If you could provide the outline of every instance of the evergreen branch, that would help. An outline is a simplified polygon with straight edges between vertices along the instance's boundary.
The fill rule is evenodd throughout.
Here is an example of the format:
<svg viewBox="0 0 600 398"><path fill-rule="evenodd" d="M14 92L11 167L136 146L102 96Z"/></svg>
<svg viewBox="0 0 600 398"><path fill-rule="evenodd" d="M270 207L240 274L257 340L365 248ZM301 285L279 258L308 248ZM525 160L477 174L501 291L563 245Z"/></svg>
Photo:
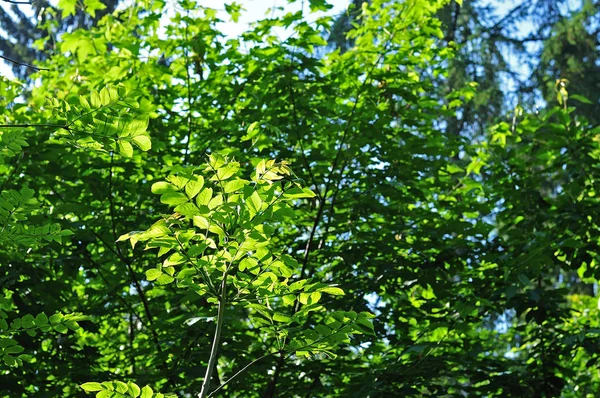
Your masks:
<svg viewBox="0 0 600 398"><path fill-rule="evenodd" d="M450 42L455 40L455 36L457 29L458 21L461 9L461 6L459 2L455 2L455 7L452 18L452 22L448 33L445 38L445 42Z"/></svg>
<svg viewBox="0 0 600 398"><path fill-rule="evenodd" d="M495 32L504 28L506 24L511 22L518 13L527 6L528 2L523 2L510 10L505 16L501 18L493 25L489 27L484 29L485 32Z"/></svg>
<svg viewBox="0 0 600 398"><path fill-rule="evenodd" d="M38 71L44 70L45 71L50 71L50 69L46 68L38 67L25 63L18 61L2 55L0 55L0 59L2 59L6 61L20 66L24 66L31 69ZM30 4L32 3L26 2L19 2L8 0L0 0L1 1L7 2L13 4Z"/></svg>

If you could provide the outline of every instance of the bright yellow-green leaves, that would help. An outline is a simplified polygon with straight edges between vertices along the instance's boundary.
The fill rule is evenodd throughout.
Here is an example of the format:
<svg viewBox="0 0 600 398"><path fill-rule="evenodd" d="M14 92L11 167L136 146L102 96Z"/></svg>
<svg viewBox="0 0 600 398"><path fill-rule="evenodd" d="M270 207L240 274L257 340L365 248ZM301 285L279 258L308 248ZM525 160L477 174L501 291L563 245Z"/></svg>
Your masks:
<svg viewBox="0 0 600 398"><path fill-rule="evenodd" d="M14 190L6 190L0 193L0 224L2 227L0 230L0 244L7 245L17 245L23 247L30 247L39 245L45 242L54 242L61 243L63 239L73 234L70 230L62 229L58 223L52 224L30 225L26 220L32 216L40 213L40 205L35 198L35 192L31 189L24 187L18 191Z"/></svg>
<svg viewBox="0 0 600 398"><path fill-rule="evenodd" d="M100 383L96 382L88 382L81 385L81 387L85 392L90 393L96 392L96 398L117 398L121 397L144 398L175 398L177 395L169 394L163 394L154 392L151 387L147 386L140 388L137 384L130 382L113 381L109 382L104 382Z"/></svg>
<svg viewBox="0 0 600 398"><path fill-rule="evenodd" d="M166 181L155 182L150 190L160 196L160 200L175 212L165 216L146 231L134 232L120 236L119 241L130 240L133 247L139 241L146 242L146 249L159 248L159 256L169 255L155 267L146 271L147 280L163 284L174 282L181 288L193 288L195 292L218 298L221 274L227 275L227 302L246 307L255 325L263 328L267 336L280 336L282 327L304 324L310 312L324 312L325 308L319 303L323 294L338 296L345 294L340 287L294 278L300 267L294 257L273 249L270 235L277 224L289 222L289 215L296 201L316 196L313 192L297 183L286 161L262 160L257 163L251 181L242 179L240 164L219 154L212 154L202 169L204 175L197 174L196 169L182 169L178 174L167 177ZM321 352L330 352L336 345L348 340L350 333L373 333L368 314L346 316L333 314L329 324L296 338L288 349L298 352L300 356L309 356ZM285 341L277 337L279 349L285 349Z"/></svg>
<svg viewBox="0 0 600 398"><path fill-rule="evenodd" d="M77 97L76 101L62 101L56 98L47 98L46 107L51 110L57 119L56 126L62 125L62 129L58 130L56 135L70 144L83 148L107 151L116 151L121 155L127 158L134 157L134 146L145 152L150 150L152 146L148 131L149 116L139 109L136 92L128 92L124 87L105 87L98 91L92 90L88 99L82 96Z"/></svg>
<svg viewBox="0 0 600 398"><path fill-rule="evenodd" d="M207 178L192 171L185 171L153 184L151 189L153 193L161 195L160 201L173 209L175 213L160 220L147 231L135 232L121 236L118 241L129 240L133 247L139 241L147 242L147 248L160 247L160 254L175 252L162 264L146 273L148 280L156 280L160 283L167 283L179 278L179 273L186 280L190 278L189 266L195 270L200 262L205 267L207 276L221 267L237 268L240 273L246 271L256 275L274 275L277 282L279 277L288 278L294 272L264 249L269 245L270 238L264 223L284 222L292 201L315 196L312 192L292 181L291 171L285 162L261 161L257 164L252 182L239 177L240 165L218 154L212 154L204 168ZM244 291L248 287L239 281L239 291ZM196 242L203 245L202 253L198 253ZM272 182L285 180L290 180L276 186ZM270 278L260 278L268 286ZM204 284L207 289L212 284L204 279ZM256 279L252 284L253 288L258 288Z"/></svg>
<svg viewBox="0 0 600 398"><path fill-rule="evenodd" d="M75 15L78 4L77 0L59 0L57 5L60 10L62 10L62 17L65 18L70 16ZM96 11L105 9L107 7L99 0L83 0L82 7L86 13L92 17L96 17Z"/></svg>
<svg viewBox="0 0 600 398"><path fill-rule="evenodd" d="M28 314L21 317L9 320L6 312L0 309L0 357L5 365L11 367L23 365L23 362L29 362L34 358L32 354L28 353L24 353L24 347L18 343L14 336L22 333L34 337L40 333L57 333L66 334L70 331L76 331L80 329L78 321L87 320L90 318L79 314L68 314L56 313L49 317L43 312L35 316ZM0 299L0 305L5 305L5 299Z"/></svg>
<svg viewBox="0 0 600 398"><path fill-rule="evenodd" d="M77 0L59 0L57 6L58 4L58 8L62 10L64 18L74 14L75 14L75 9L77 4Z"/></svg>

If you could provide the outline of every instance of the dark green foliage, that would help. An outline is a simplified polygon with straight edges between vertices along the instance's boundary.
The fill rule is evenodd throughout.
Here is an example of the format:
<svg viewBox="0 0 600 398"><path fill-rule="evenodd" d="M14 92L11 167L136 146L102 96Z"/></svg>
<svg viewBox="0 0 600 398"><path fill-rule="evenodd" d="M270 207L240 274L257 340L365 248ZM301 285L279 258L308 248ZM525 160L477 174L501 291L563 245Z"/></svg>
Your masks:
<svg viewBox="0 0 600 398"><path fill-rule="evenodd" d="M526 103L504 117L506 91L494 72L503 59L499 43L484 40L488 13L472 1L458 5L426 0L391 2L373 0L358 7L343 51L330 50L322 32L333 30L331 17L316 17L309 10L328 10L324 1L310 1L305 12L262 19L235 40L223 37L219 18L238 18L239 8L228 4L225 14L182 0L170 21L159 22L168 8L162 2L140 1L129 9L105 15L95 27L63 34L59 52L42 65L52 69L34 76L42 79L26 93L19 84L2 80L0 147L2 247L0 251L0 338L2 385L9 397L83 396L116 397L207 396L256 397L365 397L428 396L593 397L600 387L594 367L598 359L597 244L599 129L572 106L588 102L573 85L552 79L552 97L559 105L528 114ZM477 34L484 50L476 54L447 45L450 38L469 45ZM65 14L73 12L73 4L59 4ZM282 26L294 34L279 35Z"/></svg>
<svg viewBox="0 0 600 398"><path fill-rule="evenodd" d="M595 125L600 124L600 118L597 111L598 103L600 103L600 88L599 43L600 27L598 19L599 5L586 0L582 8L572 13L567 18L563 18L556 22L549 37L545 42L541 54L539 69L536 75L540 84L544 98L551 103L555 101L555 85L557 79L564 79L568 82L568 86L573 88L588 101L579 101L578 106L579 112Z"/></svg>

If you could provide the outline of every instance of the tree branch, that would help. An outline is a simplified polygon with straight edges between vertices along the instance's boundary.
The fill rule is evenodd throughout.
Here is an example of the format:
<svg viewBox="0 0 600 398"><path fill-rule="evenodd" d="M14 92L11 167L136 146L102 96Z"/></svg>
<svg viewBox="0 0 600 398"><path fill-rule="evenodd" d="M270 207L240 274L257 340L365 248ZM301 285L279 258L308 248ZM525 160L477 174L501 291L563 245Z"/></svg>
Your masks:
<svg viewBox="0 0 600 398"><path fill-rule="evenodd" d="M118 244L115 244L116 252L117 255L126 266L133 282L136 290L141 299L144 310L151 326L154 323L147 299L134 271L129 260L124 256ZM109 190L108 197L110 209L109 207L112 234L116 243L118 238L116 232L116 225L114 211L114 205L112 196L113 194L113 177L114 153L111 153L111 160L109 172ZM157 334L153 327L150 327L153 333L156 345L160 353L162 350Z"/></svg>
<svg viewBox="0 0 600 398"><path fill-rule="evenodd" d="M461 6L458 2L454 2L455 7L452 20L452 27L451 25L450 30L448 33L445 38L446 42L450 42L455 40L455 36L457 28L459 16L460 14Z"/></svg>
<svg viewBox="0 0 600 398"><path fill-rule="evenodd" d="M51 70L47 68L38 67L25 63L18 61L2 55L0 55L0 59L2 59L6 61L20 66L24 66L28 68L33 69L37 71L47 71ZM7 0L0 0L0 1L4 1L13 4L30 4L32 3L26 2L18 2Z"/></svg>
<svg viewBox="0 0 600 398"><path fill-rule="evenodd" d="M503 17L498 20L495 24L488 28L483 29L486 32L493 32L497 31L499 27L503 26L506 22L511 20L515 14L525 7L528 3L529 2L522 2L522 3L516 6L512 9Z"/></svg>
<svg viewBox="0 0 600 398"><path fill-rule="evenodd" d="M0 124L0 128L29 128L40 127L57 128L61 128L66 130L71 131L69 127L67 125L53 124Z"/></svg>
<svg viewBox="0 0 600 398"><path fill-rule="evenodd" d="M275 354L276 353L271 353L262 356L256 359L249 363L223 383L217 387L214 391L209 394L207 398L213 397L215 394L230 382L242 374L250 367L261 360L271 356Z"/></svg>
<svg viewBox="0 0 600 398"><path fill-rule="evenodd" d="M211 378L217 361L219 345L224 319L224 311L227 304L227 293L226 289L227 285L227 270L225 270L223 274L223 279L221 283L221 289L218 306L217 321L209 360L202 386L201 391L198 395L199 398L207 398L209 391Z"/></svg>
<svg viewBox="0 0 600 398"><path fill-rule="evenodd" d="M30 5L34 2L32 1L26 1L8 0L0 0L0 1L5 2L11 4L15 4L19 5L21 4Z"/></svg>
<svg viewBox="0 0 600 398"><path fill-rule="evenodd" d="M334 181L334 174L341 161L344 145L349 135L351 125L354 120L358 106L359 101L365 89L366 85L370 83L373 72L379 64L387 52L388 48L391 44L398 30L395 30L390 36L376 60L367 73L365 80L357 88L357 94L351 111L346 123L335 158L333 159L324 192L319 203L319 207L305 248L300 277L304 277L308 264L313 241L315 237L318 227L322 220L326 205L327 199L332 188L337 188L347 165L345 159L339 171L339 180ZM265 393L263 398L274 398L276 384L285 363L285 359L282 355L278 361L277 366ZM293 310L294 314L300 310L300 302L296 299Z"/></svg>

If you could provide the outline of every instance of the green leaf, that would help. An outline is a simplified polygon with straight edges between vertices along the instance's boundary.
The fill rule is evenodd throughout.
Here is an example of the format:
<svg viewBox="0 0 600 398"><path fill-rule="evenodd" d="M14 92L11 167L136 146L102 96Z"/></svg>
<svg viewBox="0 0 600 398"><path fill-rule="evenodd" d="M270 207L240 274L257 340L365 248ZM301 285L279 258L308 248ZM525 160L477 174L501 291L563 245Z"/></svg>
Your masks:
<svg viewBox="0 0 600 398"><path fill-rule="evenodd" d="M31 328L35 326L35 320L33 316L29 314L26 314L22 319L22 327L27 329Z"/></svg>
<svg viewBox="0 0 600 398"><path fill-rule="evenodd" d="M188 197L184 194L180 192L168 192L164 194L163 194L160 199L161 202L168 205L175 206L188 201Z"/></svg>
<svg viewBox="0 0 600 398"><path fill-rule="evenodd" d="M251 196L247 199L246 204L250 212L251 217L252 217L257 214L260 210L263 202L258 193L258 192L254 191Z"/></svg>
<svg viewBox="0 0 600 398"><path fill-rule="evenodd" d="M151 141L149 137L144 135L139 135L132 138L133 142L143 151L147 151L151 149Z"/></svg>
<svg viewBox="0 0 600 398"><path fill-rule="evenodd" d="M128 391L130 396L135 398L140 396L141 391L140 387L137 384L130 382L128 384Z"/></svg>
<svg viewBox="0 0 600 398"><path fill-rule="evenodd" d="M216 175L218 180L223 181L230 178L231 177L238 172L239 168L239 163L235 162L232 162L222 167L217 169L217 171Z"/></svg>
<svg viewBox="0 0 600 398"><path fill-rule="evenodd" d="M152 281L157 279L158 278L163 274L162 271L154 268L155 269L150 269L146 271L146 277L148 281Z"/></svg>
<svg viewBox="0 0 600 398"><path fill-rule="evenodd" d="M292 292L299 291L307 282L308 281L304 279L293 283L289 286L289 291Z"/></svg>
<svg viewBox="0 0 600 398"><path fill-rule="evenodd" d="M282 195L286 198L294 199L303 198L309 198L317 196L310 189L306 188L301 188L295 187L284 191L286 192Z"/></svg>
<svg viewBox="0 0 600 398"><path fill-rule="evenodd" d="M171 276L163 273L156 279L157 283L162 285L171 283L174 281L174 277Z"/></svg>
<svg viewBox="0 0 600 398"><path fill-rule="evenodd" d="M371 313L361 312L356 319L357 324L361 326L364 333L372 335L376 335L375 334L373 323L370 319L374 317Z"/></svg>
<svg viewBox="0 0 600 398"><path fill-rule="evenodd" d="M118 140L117 143L118 143L119 153L123 156L129 158L133 157L133 148L131 144L129 142L121 140Z"/></svg>
<svg viewBox="0 0 600 398"><path fill-rule="evenodd" d="M242 259L239 264L239 270L243 272L247 269L252 273L256 275L257 275L260 270L260 268L257 260L251 257L247 257L243 259Z"/></svg>
<svg viewBox="0 0 600 398"><path fill-rule="evenodd" d="M183 263L186 262L186 257L180 253L174 253L166 259L163 263L163 266L168 267L166 266L178 265Z"/></svg>
<svg viewBox="0 0 600 398"><path fill-rule="evenodd" d="M13 345L15 346L11 346L4 349L4 353L9 354L16 354L20 353L24 351L24 349L22 346L18 345Z"/></svg>
<svg viewBox="0 0 600 398"><path fill-rule="evenodd" d="M238 191L242 189L247 183L248 182L240 179L234 179L236 180L229 181L224 184L224 192L226 193L230 193Z"/></svg>
<svg viewBox="0 0 600 398"><path fill-rule="evenodd" d="M74 331L78 330L80 327L78 323L72 320L67 320L69 321L65 321L64 325L70 329Z"/></svg>
<svg viewBox="0 0 600 398"><path fill-rule="evenodd" d="M49 319L51 325L55 325L63 321L64 315L57 313L58 314L51 315Z"/></svg>
<svg viewBox="0 0 600 398"><path fill-rule="evenodd" d="M209 221L204 217L200 216L194 216L193 218L193 222L194 226L195 226L202 229L208 229L210 225Z"/></svg>
<svg viewBox="0 0 600 398"><path fill-rule="evenodd" d="M573 99L585 104L591 105L594 103L585 97L577 94L571 94L569 98L573 100Z"/></svg>
<svg viewBox="0 0 600 398"><path fill-rule="evenodd" d="M21 319L16 319L12 321L10 325L12 329L20 329L22 325L21 324Z"/></svg>
<svg viewBox="0 0 600 398"><path fill-rule="evenodd" d="M213 192L212 188L205 188L197 195L196 200L196 202L198 206L207 206L210 201L212 197Z"/></svg>
<svg viewBox="0 0 600 398"><path fill-rule="evenodd" d="M83 1L85 8L86 13L90 14L93 18L97 17L96 16L96 11L105 9L107 7L99 0L83 0Z"/></svg>
<svg viewBox="0 0 600 398"><path fill-rule="evenodd" d="M212 210L222 205L223 201L223 196L220 194L218 194L210 200L208 204L208 208Z"/></svg>
<svg viewBox="0 0 600 398"><path fill-rule="evenodd" d="M91 107L88 101L85 97L81 96L79 96L79 100L82 107L85 111L90 111L91 109Z"/></svg>
<svg viewBox="0 0 600 398"><path fill-rule="evenodd" d="M321 294L318 292L314 292L310 293L306 292L304 292L299 295L299 299L300 303L305 304L317 304L321 297Z"/></svg>
<svg viewBox="0 0 600 398"><path fill-rule="evenodd" d="M153 390L148 386L146 386L142 388L140 398L152 398L153 394Z"/></svg>
<svg viewBox="0 0 600 398"><path fill-rule="evenodd" d="M289 316L279 313L275 313L272 319L277 322L279 322L288 323L292 321L292 318Z"/></svg>
<svg viewBox="0 0 600 398"><path fill-rule="evenodd" d="M518 279L524 287L525 286L531 285L532 282L531 281L525 274L521 273L520 272L517 276Z"/></svg>
<svg viewBox="0 0 600 398"><path fill-rule="evenodd" d="M27 362L31 362L33 360L33 356L28 354L22 354L17 357L17 358L23 361Z"/></svg>
<svg viewBox="0 0 600 398"><path fill-rule="evenodd" d="M54 326L53 325L53 329L62 334L64 334L68 333L68 329L69 330L67 326L63 324L58 324Z"/></svg>
<svg viewBox="0 0 600 398"><path fill-rule="evenodd" d="M105 106L109 105L111 102L111 98L109 90L106 87L101 89L99 94L102 105Z"/></svg>
<svg viewBox="0 0 600 398"><path fill-rule="evenodd" d="M204 178L201 176L195 176L195 174L185 186L185 191L187 196L191 199L193 199L202 189L204 185Z"/></svg>
<svg viewBox="0 0 600 398"><path fill-rule="evenodd" d="M10 338L6 338L0 337L0 348L4 348L12 346L17 344L18 343L14 340Z"/></svg>
<svg viewBox="0 0 600 398"><path fill-rule="evenodd" d="M126 383L119 381L115 381L114 383L116 387L116 391L120 393L126 393L129 389L128 385Z"/></svg>
<svg viewBox="0 0 600 398"><path fill-rule="evenodd" d="M48 318L46 314L42 312L36 316L35 321L36 326L44 326L48 324Z"/></svg>
<svg viewBox="0 0 600 398"><path fill-rule="evenodd" d="M92 91L90 97L92 107L98 109L96 108L100 108L102 106L99 94L95 91Z"/></svg>
<svg viewBox="0 0 600 398"><path fill-rule="evenodd" d="M249 126L246 133L242 138L241 140L244 141L250 140L260 133L260 126L259 122L254 122L249 125Z"/></svg>
<svg viewBox="0 0 600 398"><path fill-rule="evenodd" d="M12 366L16 365L16 361L11 355L5 354L3 357L3 359L6 365L8 366Z"/></svg>
<svg viewBox="0 0 600 398"><path fill-rule="evenodd" d="M75 11L77 3L77 0L59 0L57 4L57 6L62 12L63 19L71 15L75 15Z"/></svg>
<svg viewBox="0 0 600 398"><path fill-rule="evenodd" d="M155 194L163 194L169 192L176 192L178 191L177 187L170 183L162 181L153 184L151 188L151 192Z"/></svg>
<svg viewBox="0 0 600 398"><path fill-rule="evenodd" d="M175 207L174 211L188 217L192 217L195 215L201 214L200 210L199 209L194 203L187 202L182 204Z"/></svg>
<svg viewBox="0 0 600 398"><path fill-rule="evenodd" d="M326 293L332 295L337 295L341 296L345 295L344 291L340 288L336 287L329 286L331 287L327 287L319 289L320 292Z"/></svg>

